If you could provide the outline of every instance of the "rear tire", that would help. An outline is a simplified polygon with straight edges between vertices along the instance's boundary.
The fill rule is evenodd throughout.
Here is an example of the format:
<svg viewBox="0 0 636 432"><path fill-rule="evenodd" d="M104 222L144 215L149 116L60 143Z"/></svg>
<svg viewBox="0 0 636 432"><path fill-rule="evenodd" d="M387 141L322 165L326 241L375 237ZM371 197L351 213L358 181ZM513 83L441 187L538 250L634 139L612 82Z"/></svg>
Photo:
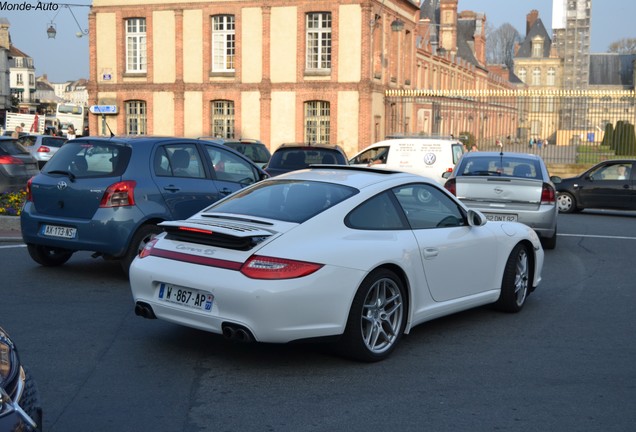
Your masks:
<svg viewBox="0 0 636 432"><path fill-rule="evenodd" d="M531 282L530 271L530 259L528 251L528 247L522 244L518 244L512 251L507 261L504 271L502 282L500 297L494 305L497 310L514 313L520 311L523 307L530 291L529 286Z"/></svg>
<svg viewBox="0 0 636 432"><path fill-rule="evenodd" d="M58 248L54 248L46 246L30 244L27 244L27 250L32 259L37 263L44 266L59 266L64 264L70 259L74 252L66 249Z"/></svg>
<svg viewBox="0 0 636 432"><path fill-rule="evenodd" d="M349 314L345 331L339 342L338 347L344 355L360 361L373 362L385 359L392 353L403 334L407 319L407 302L402 282L395 273L385 269L381 269L373 272L366 277L360 286L354 298Z"/></svg>
<svg viewBox="0 0 636 432"><path fill-rule="evenodd" d="M163 231L163 230L156 225L151 224L141 226L133 236L127 251L121 260L121 266L124 273L128 276L130 266L133 260L152 238Z"/></svg>

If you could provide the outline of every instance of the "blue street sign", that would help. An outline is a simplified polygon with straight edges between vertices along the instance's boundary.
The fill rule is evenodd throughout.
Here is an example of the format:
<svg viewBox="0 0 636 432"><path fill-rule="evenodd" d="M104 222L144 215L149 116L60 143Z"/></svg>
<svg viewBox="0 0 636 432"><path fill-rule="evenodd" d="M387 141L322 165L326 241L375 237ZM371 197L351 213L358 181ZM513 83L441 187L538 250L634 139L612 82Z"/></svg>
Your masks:
<svg viewBox="0 0 636 432"><path fill-rule="evenodd" d="M93 105L89 107L90 112L94 114L117 114L117 106L115 105Z"/></svg>

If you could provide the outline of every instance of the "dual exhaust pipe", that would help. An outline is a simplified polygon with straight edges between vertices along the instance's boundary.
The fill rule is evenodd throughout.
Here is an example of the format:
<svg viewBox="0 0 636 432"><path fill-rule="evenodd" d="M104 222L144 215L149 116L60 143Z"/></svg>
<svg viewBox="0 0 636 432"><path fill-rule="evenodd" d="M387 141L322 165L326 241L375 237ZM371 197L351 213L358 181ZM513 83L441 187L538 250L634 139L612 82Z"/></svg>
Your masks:
<svg viewBox="0 0 636 432"><path fill-rule="evenodd" d="M222 334L226 339L238 342L254 342L254 337L248 329L240 325L229 323L223 323L222 328ZM149 319L155 319L157 318L151 306L147 303L138 301L135 305L134 311L137 316Z"/></svg>

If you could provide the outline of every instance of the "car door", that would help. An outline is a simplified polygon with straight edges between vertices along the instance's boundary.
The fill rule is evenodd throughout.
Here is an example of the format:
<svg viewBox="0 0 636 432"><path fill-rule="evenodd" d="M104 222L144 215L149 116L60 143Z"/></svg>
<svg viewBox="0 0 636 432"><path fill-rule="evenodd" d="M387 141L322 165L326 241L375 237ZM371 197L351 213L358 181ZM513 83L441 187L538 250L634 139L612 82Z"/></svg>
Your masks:
<svg viewBox="0 0 636 432"><path fill-rule="evenodd" d="M418 243L426 279L433 299L438 302L443 302L461 298L499 288L501 281L497 280L492 269L497 256L496 240L490 230L483 227L472 227L467 224L462 211L455 201L437 187L424 183L404 186L392 190L404 211Z"/></svg>
<svg viewBox="0 0 636 432"><path fill-rule="evenodd" d="M202 209L218 200L223 196L219 191L215 182L205 168L204 160L196 144L176 142L156 147L153 157L152 169L154 182L158 187L165 203L173 219L185 219Z"/></svg>
<svg viewBox="0 0 636 432"><path fill-rule="evenodd" d="M579 183L578 189L580 205L585 208L599 208L632 209L636 208L636 198L634 190L634 175L633 164L617 161L610 161L599 166L589 172ZM619 167L629 165L628 170L629 176L624 176L619 175Z"/></svg>
<svg viewBox="0 0 636 432"><path fill-rule="evenodd" d="M220 146L216 146L211 144L202 144L204 148L204 152L206 156L206 163L221 197L226 196L244 187L257 182L261 179L261 175L256 165L245 157Z"/></svg>
<svg viewBox="0 0 636 432"><path fill-rule="evenodd" d="M353 158L349 161L349 165L358 166L372 166L378 168L382 168L386 166L387 159L389 154L390 145L383 145L381 146L375 146L364 151L359 154Z"/></svg>

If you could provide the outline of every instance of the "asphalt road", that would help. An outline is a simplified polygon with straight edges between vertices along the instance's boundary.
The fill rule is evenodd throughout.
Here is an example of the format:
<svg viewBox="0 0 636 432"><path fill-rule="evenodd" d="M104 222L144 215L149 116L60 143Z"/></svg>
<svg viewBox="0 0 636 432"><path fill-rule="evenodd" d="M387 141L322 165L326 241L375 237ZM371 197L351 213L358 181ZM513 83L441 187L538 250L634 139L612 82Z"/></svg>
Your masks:
<svg viewBox="0 0 636 432"><path fill-rule="evenodd" d="M32 262L22 244L0 243L3 273L0 291L0 324L12 335L38 383L44 404L44 427L47 432L208 431L554 431L633 431L636 423L636 303L634 251L636 244L636 213L595 212L560 216L558 246L547 253L543 281L520 314L503 314L484 307L423 324L406 337L391 358L378 364L360 364L338 357L321 345L245 345L230 343L217 336L167 323L135 317L128 284L116 263L91 258L87 252L76 255L62 268L42 268Z"/></svg>

